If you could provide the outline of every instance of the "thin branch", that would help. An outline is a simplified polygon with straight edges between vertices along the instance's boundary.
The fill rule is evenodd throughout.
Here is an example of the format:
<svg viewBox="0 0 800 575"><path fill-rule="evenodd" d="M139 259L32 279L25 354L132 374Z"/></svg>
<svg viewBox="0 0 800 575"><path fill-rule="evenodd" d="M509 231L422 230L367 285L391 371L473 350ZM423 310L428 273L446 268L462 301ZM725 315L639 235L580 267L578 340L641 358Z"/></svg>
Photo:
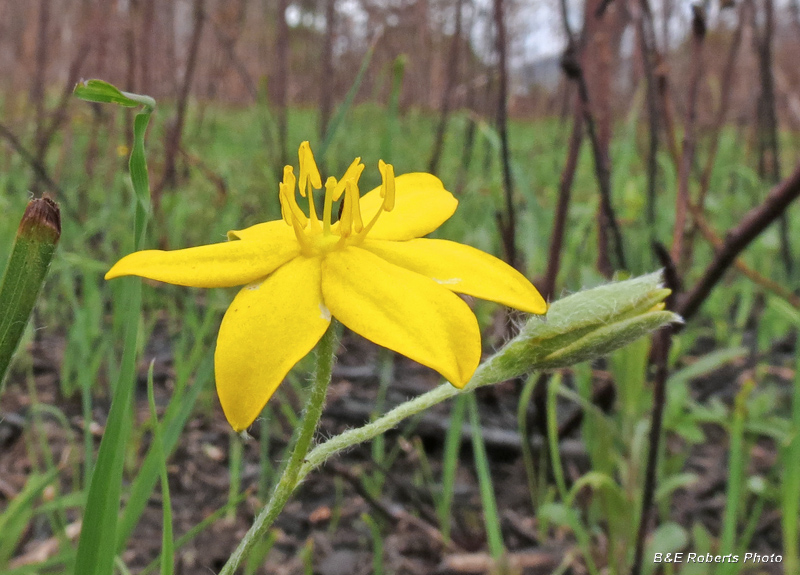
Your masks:
<svg viewBox="0 0 800 575"><path fill-rule="evenodd" d="M699 83L703 68L703 47L706 30L705 13L699 5L693 5L691 70L689 84L689 90L684 127L683 146L679 168L675 215L671 254L672 259L680 272L682 268L684 238L686 231L686 223L690 201L689 190L689 182L695 151L696 111Z"/></svg>
<svg viewBox="0 0 800 575"><path fill-rule="evenodd" d="M698 198L698 207L703 208L718 150L722 132L730 105L733 81L735 73L738 52L741 42L745 19L744 14L744 7L748 4L742 3L739 12L738 22L732 38L727 58L722 74L720 86L720 104L714 119L712 134L708 147L708 154L700 181L700 190Z"/></svg>
<svg viewBox="0 0 800 575"><path fill-rule="evenodd" d="M569 142L567 158L560 178L559 194L548 257L548 264L545 278L541 284L543 298L550 299L554 294L557 277L559 270L562 250L572 186L578 163L580 149L583 139L583 116L580 102L576 99L572 130Z"/></svg>
<svg viewBox="0 0 800 575"><path fill-rule="evenodd" d="M800 309L800 297L779 283L759 273L750 267L742 260L738 258L733 263L734 267L756 284L768 291L781 298L794 307ZM690 206L693 219L697 228L708 242L714 246L716 250L721 250L724 244L724 240L719 237L700 211L697 206Z"/></svg>
<svg viewBox="0 0 800 575"><path fill-rule="evenodd" d="M43 164L29 151L25 148L13 132L4 124L0 123L0 135L7 140L12 147L22 158L25 162L29 164L41 181L50 189L52 193L60 198L64 197L59 186L52 180Z"/></svg>
<svg viewBox="0 0 800 575"><path fill-rule="evenodd" d="M668 376L668 360L672 339L673 327L666 327L657 332L653 338L652 355L655 366L655 374L653 382L653 401L654 405L651 422L648 443L649 447L642 500L642 510L636 543L634 560L631 570L631 575L641 575L646 537L653 513L652 503L655 495L658 457L663 420L664 407L666 402L666 383Z"/></svg>
<svg viewBox="0 0 800 575"><path fill-rule="evenodd" d="M693 316L740 253L766 228L783 214L786 209L800 194L800 163L791 176L773 188L762 203L748 212L737 226L727 234L724 243L713 260L706 269L702 277L692 290L679 299L675 311L687 320Z"/></svg>
<svg viewBox="0 0 800 575"><path fill-rule="evenodd" d="M445 85L440 106L440 114L432 154L427 168L430 173L437 173L443 145L445 133L451 105L452 95L458 76L458 68L459 58L462 41L462 22L463 0L457 0L455 7L456 12L455 19L455 30L452 38Z"/></svg>
<svg viewBox="0 0 800 575"><path fill-rule="evenodd" d="M184 74L179 91L175 117L167 132L165 146L165 163L164 172L158 185L154 188L152 196L154 208L158 207L163 189L175 186L176 174L176 159L180 145L188 101L189 94L194 76L200 45L200 41L206 17L205 10L205 0L195 0L194 9L192 35L189 42L188 57Z"/></svg>
<svg viewBox="0 0 800 575"><path fill-rule="evenodd" d="M614 243L614 252L619 270L626 268L622 238L611 201L611 195L610 174L607 151L601 147L597 133L595 117L592 113L588 89L584 73L578 55L579 47L574 34L569 23L566 0L561 0L560 4L561 20L567 39L567 46L561 60L562 69L568 78L575 82L582 107L585 122L592 148L597 181L600 193L601 225L601 237L604 236L605 226L610 230ZM601 255L606 252L605 242L601 242L599 248ZM603 270L607 273L612 270Z"/></svg>
<svg viewBox="0 0 800 575"><path fill-rule="evenodd" d="M501 157L503 173L505 209L505 216L498 216L506 259L510 265L517 267L516 232L516 218L513 197L513 182L510 163L507 120L508 77L506 53L506 33L503 0L494 0L494 14L496 29L496 47L499 59L498 63L499 73L499 90L497 106L497 121L501 144Z"/></svg>
<svg viewBox="0 0 800 575"><path fill-rule="evenodd" d="M655 34L653 28L652 17L647 0L641 0L639 8L636 12L635 17L643 68L645 76L648 118L649 141L647 170L648 174L647 215L647 221L649 225L653 226L655 222L656 200L656 188L658 172L659 117L658 91L657 82L654 71L657 59L655 52Z"/></svg>

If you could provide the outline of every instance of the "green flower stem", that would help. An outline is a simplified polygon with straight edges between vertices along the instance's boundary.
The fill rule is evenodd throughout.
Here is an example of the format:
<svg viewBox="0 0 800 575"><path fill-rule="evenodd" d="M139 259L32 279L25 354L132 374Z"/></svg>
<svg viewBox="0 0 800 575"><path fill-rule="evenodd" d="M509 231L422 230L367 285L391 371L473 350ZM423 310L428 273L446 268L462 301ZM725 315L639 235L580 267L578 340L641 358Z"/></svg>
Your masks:
<svg viewBox="0 0 800 575"><path fill-rule="evenodd" d="M301 473L322 412L327 391L331 379L336 347L336 320L333 320L316 348L317 364L311 390L305 406L303 419L297 433L293 451L280 479L269 501L255 519L253 524L218 575L232 575L248 555L255 544L265 536L268 530L282 510L297 486L307 473Z"/></svg>
<svg viewBox="0 0 800 575"><path fill-rule="evenodd" d="M256 542L263 537L282 509L295 488L308 474L334 455L357 444L370 440L395 427L402 421L456 395L531 372L562 367L601 356L621 347L662 326L680 320L679 316L661 310L659 304L670 292L661 288L660 273L584 291L553 303L546 320L531 319L516 337L478 367L468 384L461 390L447 383L400 405L363 427L347 431L317 446L309 452L310 444L319 419L331 373L334 349L334 336L330 327L317 347L317 373L293 454L271 498L222 570L219 575L232 575Z"/></svg>
<svg viewBox="0 0 800 575"><path fill-rule="evenodd" d="M396 407L374 421L359 428L349 430L315 447L307 456L299 474L300 480L323 463L332 456L355 445L368 441L383 433L397 426L400 422L460 393L467 392L498 381L492 374L491 359L479 367L468 384L461 390L449 384L441 385L419 396Z"/></svg>

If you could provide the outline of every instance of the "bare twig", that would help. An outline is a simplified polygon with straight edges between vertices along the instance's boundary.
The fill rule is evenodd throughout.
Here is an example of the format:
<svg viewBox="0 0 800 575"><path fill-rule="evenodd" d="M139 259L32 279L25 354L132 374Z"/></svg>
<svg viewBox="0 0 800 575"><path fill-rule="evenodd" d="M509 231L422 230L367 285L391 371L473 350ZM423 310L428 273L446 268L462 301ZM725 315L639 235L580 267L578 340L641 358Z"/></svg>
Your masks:
<svg viewBox="0 0 800 575"><path fill-rule="evenodd" d="M699 83L703 67L703 46L706 29L705 14L702 8L696 4L692 6L693 12L693 25L691 69L689 84L689 90L684 127L683 146L679 169L675 219L672 242L671 256L679 271L682 271L684 236L686 232L686 224L690 201L689 190L689 182L695 149L696 113L697 96L699 89Z"/></svg>
<svg viewBox="0 0 800 575"><path fill-rule="evenodd" d="M648 163L647 162L648 180L647 209L647 222L652 226L655 222L656 187L658 172L658 164L657 160L659 139L659 119L658 90L654 70L657 59L655 53L655 34L653 28L652 16L647 0L641 0L639 8L636 12L635 17L643 68L645 75L649 131Z"/></svg>
<svg viewBox="0 0 800 575"><path fill-rule="evenodd" d="M456 0L455 30L452 38L445 85L440 106L440 115L432 152L428 167L430 173L437 173L443 145L445 133L449 114L453 91L458 77L458 67L461 43L463 0Z"/></svg>
<svg viewBox="0 0 800 575"><path fill-rule="evenodd" d="M759 273L750 267L742 260L737 258L733 263L734 267L756 284L768 291L788 302L792 306L800 309L800 297L779 283ZM708 242L714 246L716 250L721 250L724 244L724 240L719 237L696 206L692 206L691 209L693 219L697 228Z"/></svg>
<svg viewBox="0 0 800 575"><path fill-rule="evenodd" d="M785 210L800 194L800 165L799 163L792 175L773 188L762 203L748 212L734 229L727 233L724 243L713 260L706 269L702 277L692 290L679 299L675 311L686 319L693 316L716 284L742 251L765 229L783 214Z"/></svg>
<svg viewBox="0 0 800 575"><path fill-rule="evenodd" d="M167 132L165 146L165 163L163 175L159 183L153 190L152 198L155 209L159 204L161 195L164 189L175 185L176 175L176 159L180 145L183 128L185 121L188 98L193 79L200 47L200 41L206 17L204 0L195 0L192 35L190 41L187 61L182 83L179 92L175 117Z"/></svg>
<svg viewBox="0 0 800 575"><path fill-rule="evenodd" d="M717 154L720 139L730 105L731 96L738 52L741 42L744 25L744 9L747 4L742 2L739 12L738 22L732 38L727 58L722 74L720 85L720 104L714 119L712 134L708 146L708 153L705 165L700 180L700 189L697 203L702 211L703 208Z"/></svg>
<svg viewBox="0 0 800 575"><path fill-rule="evenodd" d="M28 150L23 145L13 132L4 124L0 123L0 136L7 140L12 147L31 167L37 175L40 180L49 188L52 193L60 198L64 198L60 188L49 175L44 165Z"/></svg>
<svg viewBox="0 0 800 575"><path fill-rule="evenodd" d="M554 294L556 281L559 270L564 236L572 186L577 167L580 150L583 138L583 116L580 103L576 98L572 130L569 142L567 158L561 175L558 200L549 251L546 275L541 286L543 298L550 299Z"/></svg>
<svg viewBox="0 0 800 575"><path fill-rule="evenodd" d="M759 61L760 87L758 102L757 124L759 157L758 166L759 175L774 184L780 181L781 177L777 114L775 104L775 92L772 68L773 63L772 50L774 15L773 0L764 0L763 27L761 33L754 35L755 46ZM783 214L780 219L780 240L782 261L787 274L791 275L793 265L787 216ZM754 24L759 20L754 17Z"/></svg>
<svg viewBox="0 0 800 575"><path fill-rule="evenodd" d="M588 134L592 147L596 175L600 193L601 225L610 232L613 243L613 250L616 260L617 269L626 269L622 235L617 221L611 199L610 169L609 165L608 150L600 145L600 141L598 136L594 117L591 111L588 89L582 70L576 79L579 96L583 105L584 116Z"/></svg>
<svg viewBox="0 0 800 575"><path fill-rule="evenodd" d="M335 34L336 0L325 0L325 19L326 25L323 48L322 49L322 59L320 87L320 105L319 128L320 139L323 139L327 131L333 107L333 99L334 57L333 50Z"/></svg>
<svg viewBox="0 0 800 575"><path fill-rule="evenodd" d="M606 229L610 230L614 243L614 253L617 260L616 264L621 270L626 268L624 253L621 234L611 202L611 191L609 161L607 148L601 147L597 132L595 119L591 109L591 104L586 80L578 53L579 47L569 23L566 0L561 0L560 4L562 24L566 34L568 44L561 61L562 71L576 84L590 141L592 146L595 168L600 194L600 227L599 256L598 261L601 272L609 277L613 271L610 264L607 260Z"/></svg>
<svg viewBox="0 0 800 575"><path fill-rule="evenodd" d="M498 218L503 242L505 256L509 264L517 267L516 234L516 217L513 199L513 182L510 163L510 154L508 142L507 116L508 80L506 50L506 33L503 0L494 0L494 14L496 29L496 48L499 59L498 63L499 73L499 90L497 106L497 121L501 144L501 157L503 173L505 208L505 213Z"/></svg>
<svg viewBox="0 0 800 575"><path fill-rule="evenodd" d="M278 131L278 141L279 152L277 156L278 163L276 167L279 174L283 165L287 164L288 114L288 87L289 65L289 32L285 14L288 7L288 0L279 0L277 4L277 16L276 21L277 27L276 48L275 52L276 58L275 96L276 100Z"/></svg>
<svg viewBox="0 0 800 575"><path fill-rule="evenodd" d="M641 575L646 536L652 516L652 503L655 495L658 455L663 419L664 408L666 401L665 387L668 376L668 360L672 339L673 328L667 327L654 334L652 348L652 355L655 366L655 374L653 384L654 406L651 421L648 443L649 447L642 500L642 512L637 536L634 559L630 575Z"/></svg>

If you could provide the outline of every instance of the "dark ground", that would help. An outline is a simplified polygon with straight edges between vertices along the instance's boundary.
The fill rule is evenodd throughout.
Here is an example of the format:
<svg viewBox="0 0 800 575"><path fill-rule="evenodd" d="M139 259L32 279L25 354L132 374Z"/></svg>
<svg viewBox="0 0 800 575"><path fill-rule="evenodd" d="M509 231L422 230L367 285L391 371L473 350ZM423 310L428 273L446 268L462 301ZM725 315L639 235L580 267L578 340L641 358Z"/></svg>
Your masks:
<svg viewBox="0 0 800 575"><path fill-rule="evenodd" d="M362 514L369 514L383 533L383 572L401 575L488 573L490 569L477 481L466 429L455 493L452 541L446 544L439 529L429 483L423 480L420 444L436 478L440 477L442 448L450 406L445 402L413 425L387 436L387 450L398 447L398 457L383 471L372 460L369 444L355 448L312 473L283 511L273 529L274 545L258 573L291 574L312 573L305 568L310 560L316 575L373 574L374 537ZM540 575L553 573L566 557L567 573L578 575L586 572L571 536L563 530L551 528L546 540L540 540L526 482L516 423L517 385L508 383L481 392L481 414L504 537L512 568L507 572ZM176 538L228 502L230 430L215 399L211 409L192 417L168 463ZM366 421L374 405L377 392L377 352L368 342L346 335L319 434L325 438ZM223 517L177 552L175 574L217 573L251 523L258 508L259 442L254 439L245 442L241 486L249 494L233 516ZM717 426L706 427L707 442L692 449L685 470L700 474L699 482L674 494L670 509L671 519L685 525L701 522L712 534L718 535L725 499L727 435ZM29 395L19 372L10 378L0 409L0 511L22 488L34 465L28 454L36 438L28 420ZM32 351L38 401L60 406L78 435L82 429L80 400L58 397L59 340L37 343ZM158 486L123 558L134 574L158 556L161 540L161 498ZM396 358L387 403L392 406L437 384L436 375L403 358ZM15 562L41 561L59 549L45 521L32 521L17 552ZM781 552L780 518L776 510L765 509L749 550L766 554ZM560 443L568 482L576 480L589 467L578 434L574 431ZM56 459L68 466L80 461L80 454L72 452L60 426L45 418L44 429ZM755 445L750 472L766 473L775 461L775 446L766 440ZM157 365L157 395L165 405L172 382L169 358ZM292 431L288 422L282 420L283 437L271 439L270 458L276 465ZM384 486L376 496L363 486L361 476L386 472ZM139 422L150 417L143 386L136 398ZM289 402L299 411L299 399L284 385L273 401ZM717 379L695 384L697 395L720 384L720 377L730 383L731 374L718 374ZM107 400L95 401L95 421L103 422L107 414ZM668 450L686 450L686 445L676 437L669 437ZM602 532L594 532L597 550L609 543ZM779 565L749 573L782 573ZM138 454L144 455L150 437L142 437ZM603 384L605 373L596 371L598 386ZM72 484L62 480L62 492L70 491ZM80 518L73 511L68 520L75 522ZM127 467L135 471L135 455ZM95 448L103 429L98 425ZM76 522L70 535L78 536Z"/></svg>

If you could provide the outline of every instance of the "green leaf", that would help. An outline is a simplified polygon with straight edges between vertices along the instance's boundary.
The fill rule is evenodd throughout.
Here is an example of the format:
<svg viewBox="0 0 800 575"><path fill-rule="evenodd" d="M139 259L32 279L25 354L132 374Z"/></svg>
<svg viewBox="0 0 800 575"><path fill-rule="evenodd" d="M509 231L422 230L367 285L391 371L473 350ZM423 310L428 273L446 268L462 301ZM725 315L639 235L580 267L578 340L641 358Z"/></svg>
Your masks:
<svg viewBox="0 0 800 575"><path fill-rule="evenodd" d="M76 97L87 101L101 103L111 103L127 107L135 107L144 106L149 114L155 109L156 103L154 99L148 96L124 92L120 90L111 84L101 80L95 79L91 79L77 84L73 92Z"/></svg>

